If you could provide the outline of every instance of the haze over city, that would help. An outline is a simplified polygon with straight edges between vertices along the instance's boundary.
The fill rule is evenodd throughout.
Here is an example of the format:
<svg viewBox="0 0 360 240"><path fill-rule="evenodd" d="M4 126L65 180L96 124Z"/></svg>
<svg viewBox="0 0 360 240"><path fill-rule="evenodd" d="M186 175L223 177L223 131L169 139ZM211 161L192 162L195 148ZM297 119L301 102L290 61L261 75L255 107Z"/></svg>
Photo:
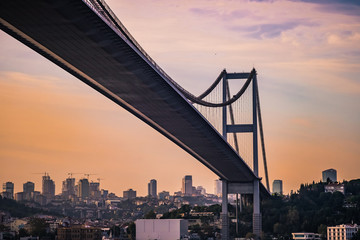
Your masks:
<svg viewBox="0 0 360 240"><path fill-rule="evenodd" d="M283 179L285 193L298 189L301 183L321 180L321 171L330 168L338 169L338 180L359 178L360 165L360 109L357 105L360 101L360 17L359 4L355 1L330 1L326 3L315 1L161 1L154 1L106 1L127 28L149 54L174 80L194 94L198 94L207 88L224 68L231 72L250 71L253 67L257 68L263 116L270 180ZM128 188L136 189L139 195L147 195L147 184L150 179L157 179L158 190L177 191L181 188L181 180L184 175L192 175L194 186L204 186L208 192L213 192L213 182L218 177L199 162L170 141L126 111L60 68L3 32L0 32L0 182L11 181L15 183L15 192L21 191L22 184L29 180L35 182L37 190L41 185L41 175L34 174L48 172L56 183L56 193L61 192L61 181L65 179L68 173L95 173L90 179L103 178L101 182L102 187L119 195ZM74 175L78 179L84 175Z"/></svg>

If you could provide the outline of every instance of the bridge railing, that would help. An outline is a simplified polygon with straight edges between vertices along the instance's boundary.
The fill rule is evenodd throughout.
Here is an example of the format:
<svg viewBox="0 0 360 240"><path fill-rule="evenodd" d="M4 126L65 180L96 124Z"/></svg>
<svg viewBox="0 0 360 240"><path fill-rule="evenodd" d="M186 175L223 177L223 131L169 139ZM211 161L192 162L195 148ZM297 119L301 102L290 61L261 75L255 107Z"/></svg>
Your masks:
<svg viewBox="0 0 360 240"><path fill-rule="evenodd" d="M187 95L193 95L182 87L167 74L150 56L140 45L116 16L109 7L104 0L83 0L87 5L97 13L103 17L114 29L118 34L122 36L129 41L132 45L138 49L141 53L153 66L157 70L181 92Z"/></svg>

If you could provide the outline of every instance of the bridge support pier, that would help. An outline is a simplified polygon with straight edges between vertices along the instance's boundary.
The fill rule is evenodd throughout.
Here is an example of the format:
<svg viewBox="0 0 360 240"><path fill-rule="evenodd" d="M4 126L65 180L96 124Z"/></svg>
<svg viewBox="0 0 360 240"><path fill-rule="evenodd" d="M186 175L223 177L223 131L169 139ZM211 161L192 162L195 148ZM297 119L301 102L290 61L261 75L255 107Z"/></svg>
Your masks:
<svg viewBox="0 0 360 240"><path fill-rule="evenodd" d="M229 226L228 207L228 183L226 180L222 180L222 203L221 222L222 226L221 231L221 239L224 240L229 240Z"/></svg>
<svg viewBox="0 0 360 240"><path fill-rule="evenodd" d="M260 199L259 184L259 180L255 180L254 182L253 205L253 232L256 236L256 239L260 239L261 234L262 230L262 221L260 209Z"/></svg>

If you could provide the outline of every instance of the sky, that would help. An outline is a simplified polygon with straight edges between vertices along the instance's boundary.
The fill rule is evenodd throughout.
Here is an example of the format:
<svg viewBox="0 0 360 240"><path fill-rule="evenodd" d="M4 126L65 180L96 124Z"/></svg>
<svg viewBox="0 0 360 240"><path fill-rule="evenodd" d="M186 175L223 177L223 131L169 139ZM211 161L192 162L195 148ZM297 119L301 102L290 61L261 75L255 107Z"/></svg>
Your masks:
<svg viewBox="0 0 360 240"><path fill-rule="evenodd" d="M285 193L298 189L301 183L309 183L320 180L322 170L335 167L340 181L360 178L360 5L358 1L316 0L282 1L208 0L187 1L163 0L107 0L109 6L145 50L175 81L194 94L199 94L207 88L224 68L229 72L250 71L253 67L257 69L270 182L276 179L282 179ZM213 193L215 174L160 134L117 105L32 50L3 32L0 33L0 183L11 181L15 183L15 192L22 191L22 184L29 180L35 182L35 189L41 192L41 177L45 171L55 180L57 194L61 192L61 182L71 173L78 179L89 173L92 181L101 180L101 187L122 196L122 191L133 188L142 196L147 195L147 184L151 178L157 179L159 191L179 191L183 175L192 175L194 186L204 186L209 193Z"/></svg>

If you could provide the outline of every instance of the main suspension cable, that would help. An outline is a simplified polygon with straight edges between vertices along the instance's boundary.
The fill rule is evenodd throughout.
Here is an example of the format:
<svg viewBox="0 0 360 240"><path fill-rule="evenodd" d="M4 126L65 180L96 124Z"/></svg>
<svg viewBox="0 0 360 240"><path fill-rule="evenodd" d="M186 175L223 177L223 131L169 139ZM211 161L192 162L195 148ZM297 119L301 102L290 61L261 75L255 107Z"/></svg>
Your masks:
<svg viewBox="0 0 360 240"><path fill-rule="evenodd" d="M260 101L259 92L257 84L257 81L255 82L256 86L256 93L258 114L259 124L260 134L262 150L263 159L264 167L266 182L267 190L270 192L269 182L267 165L265 148L264 137L262 122L261 112L260 105Z"/></svg>
<svg viewBox="0 0 360 240"><path fill-rule="evenodd" d="M202 100L190 93L188 91L181 87L177 84L175 85L179 91L180 91L184 94L187 99L194 103L210 107L221 107L226 106L231 104L241 97L249 85L253 77L256 73L255 69L253 69L250 73L247 80L243 86L239 91L237 94L233 95L234 96L230 99L222 103L213 103Z"/></svg>

